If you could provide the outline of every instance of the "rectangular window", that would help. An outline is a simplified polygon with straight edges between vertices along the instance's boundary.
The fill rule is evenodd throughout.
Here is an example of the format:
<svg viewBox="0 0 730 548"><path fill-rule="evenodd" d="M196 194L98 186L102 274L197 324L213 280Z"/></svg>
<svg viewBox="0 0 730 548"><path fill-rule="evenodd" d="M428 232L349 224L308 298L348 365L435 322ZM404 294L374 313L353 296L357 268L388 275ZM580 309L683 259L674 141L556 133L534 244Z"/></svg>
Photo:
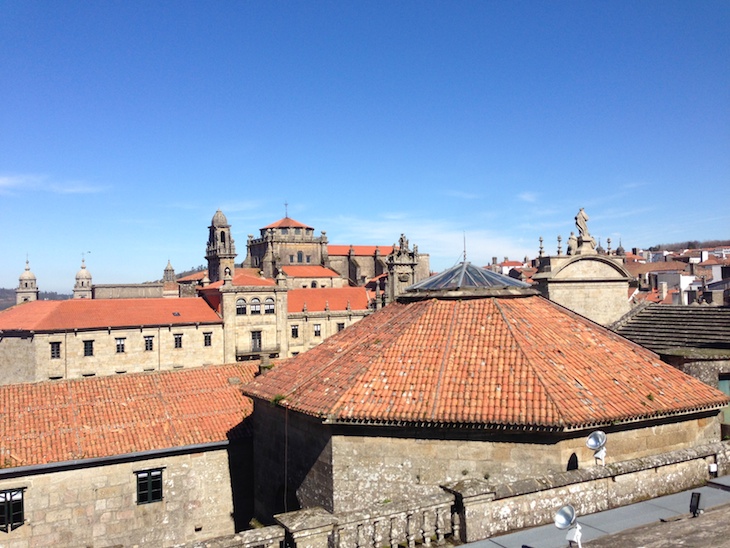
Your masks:
<svg viewBox="0 0 730 548"><path fill-rule="evenodd" d="M295 339L299 337L299 326L297 325L292 325L291 328L291 337Z"/></svg>
<svg viewBox="0 0 730 548"><path fill-rule="evenodd" d="M94 354L94 341L92 340L85 340L84 342L83 340L84 348L84 356L86 357L93 356Z"/></svg>
<svg viewBox="0 0 730 548"><path fill-rule="evenodd" d="M312 256L308 255L306 257L306 263L311 263L311 257Z"/></svg>
<svg viewBox="0 0 730 548"><path fill-rule="evenodd" d="M182 348L182 342L183 334L174 334L174 349L178 349Z"/></svg>
<svg viewBox="0 0 730 548"><path fill-rule="evenodd" d="M203 333L204 339L204 346L209 347L212 345L212 332L205 332Z"/></svg>
<svg viewBox="0 0 730 548"><path fill-rule="evenodd" d="M297 228L299 227L295 228L295 235L300 235L301 233L301 228Z"/></svg>
<svg viewBox="0 0 730 548"><path fill-rule="evenodd" d="M145 347L145 351L153 351L154 347L154 337L152 336L145 336L144 339Z"/></svg>
<svg viewBox="0 0 730 548"><path fill-rule="evenodd" d="M116 346L116 353L124 353L125 351L125 338L115 338Z"/></svg>
<svg viewBox="0 0 730 548"><path fill-rule="evenodd" d="M262 347L262 331L252 331L251 334L252 351L261 351Z"/></svg>
<svg viewBox="0 0 730 548"><path fill-rule="evenodd" d="M320 337L321 335L321 324L314 324L314 336L316 337Z"/></svg>
<svg viewBox="0 0 730 548"><path fill-rule="evenodd" d="M345 323L337 323L337 331L339 332L345 329Z"/></svg>
<svg viewBox="0 0 730 548"><path fill-rule="evenodd" d="M18 489L4 490L0 491L0 530L6 533L19 527L24 524L24 509L23 504L24 492L24 488Z"/></svg>
<svg viewBox="0 0 730 548"><path fill-rule="evenodd" d="M274 299L270 298L265 299L264 308L264 313L267 314L275 314L275 303Z"/></svg>
<svg viewBox="0 0 730 548"><path fill-rule="evenodd" d="M162 469L149 470L136 472L137 480L137 504L144 504L161 501L163 500L162 489Z"/></svg>
<svg viewBox="0 0 730 548"><path fill-rule="evenodd" d="M51 359L60 359L61 357L61 342L51 342L50 345Z"/></svg>
<svg viewBox="0 0 730 548"><path fill-rule="evenodd" d="M294 263L295 261L294 256L295 255L291 254L290 253L289 258L290 263Z"/></svg>

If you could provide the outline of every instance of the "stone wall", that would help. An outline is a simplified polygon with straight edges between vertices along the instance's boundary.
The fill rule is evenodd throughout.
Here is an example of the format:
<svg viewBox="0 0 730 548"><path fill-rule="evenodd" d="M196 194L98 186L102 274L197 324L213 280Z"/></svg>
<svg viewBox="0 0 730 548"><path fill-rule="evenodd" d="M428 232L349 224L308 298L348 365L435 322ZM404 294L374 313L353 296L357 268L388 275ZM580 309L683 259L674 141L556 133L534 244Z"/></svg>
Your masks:
<svg viewBox="0 0 730 548"><path fill-rule="evenodd" d="M36 380L35 373L35 359L36 347L32 336L14 336L0 335L0 384L8 384L24 382L30 382Z"/></svg>
<svg viewBox="0 0 730 548"><path fill-rule="evenodd" d="M374 311L368 309L364 310L290 313L287 320L288 353L289 357L313 348L321 343L326 339L339 331L339 324L343 324L345 328L359 321ZM292 329L294 325L298 326L298 338L292 338ZM315 336L315 325L319 325L320 335Z"/></svg>
<svg viewBox="0 0 730 548"><path fill-rule="evenodd" d="M154 282L156 283L138 284L94 284L92 287L92 294L94 299L119 299L142 298L159 298L163 297L163 282Z"/></svg>
<svg viewBox="0 0 730 548"><path fill-rule="evenodd" d="M525 434L510 436L448 430L437 431L399 429L392 431L373 427L332 437L333 500L330 505L321 505L336 512L349 511L387 499L398 499L431 494L443 484L468 479L488 480L490 484L513 481L566 470L574 453L580 469L594 465L593 453L584 445L588 432L580 432L570 439ZM699 444L720 441L719 423L716 416L651 424L642 428L607 428L608 463L644 457L670 451L684 449Z"/></svg>
<svg viewBox="0 0 730 548"><path fill-rule="evenodd" d="M192 325L84 331L59 332L50 334L39 333L33 337L34 355L34 381L87 376L163 370L224 363L223 344L223 329L221 324L208 325ZM61 358L51 358L50 342L60 342ZM93 341L93 356L84 356L84 344L86 340ZM153 350L145 351L145 336L153 336ZM124 338L124 352L117 352L117 338ZM211 346L204 346L204 333L211 333ZM175 348L175 335L182 335L182 348Z"/></svg>
<svg viewBox="0 0 730 548"><path fill-rule="evenodd" d="M322 428L318 421L257 399L251 421L254 427L254 483L255 515L261 522L270 523L275 514L299 509L303 507L319 506L332 511L332 487L331 448L328 429Z"/></svg>
<svg viewBox="0 0 730 548"><path fill-rule="evenodd" d="M234 533L232 498L227 451L220 449L210 451L83 467L62 471L39 471L35 474L8 478L9 468L0 472L0 489L24 488L25 524L9 533L2 533L2 545L7 548L75 546L126 546L139 545L164 547ZM136 471L163 468L163 501L137 505Z"/></svg>

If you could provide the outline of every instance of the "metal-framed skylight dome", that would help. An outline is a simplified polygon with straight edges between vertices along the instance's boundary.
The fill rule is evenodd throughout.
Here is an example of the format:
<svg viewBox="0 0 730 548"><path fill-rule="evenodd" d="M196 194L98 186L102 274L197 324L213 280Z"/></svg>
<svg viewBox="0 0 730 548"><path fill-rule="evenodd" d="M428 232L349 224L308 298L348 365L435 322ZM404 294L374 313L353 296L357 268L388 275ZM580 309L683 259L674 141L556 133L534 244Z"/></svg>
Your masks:
<svg viewBox="0 0 730 548"><path fill-rule="evenodd" d="M469 262L461 262L453 267L406 288L406 292L422 292L443 290L478 289L493 289L514 288L529 289L530 285L521 281L474 265Z"/></svg>

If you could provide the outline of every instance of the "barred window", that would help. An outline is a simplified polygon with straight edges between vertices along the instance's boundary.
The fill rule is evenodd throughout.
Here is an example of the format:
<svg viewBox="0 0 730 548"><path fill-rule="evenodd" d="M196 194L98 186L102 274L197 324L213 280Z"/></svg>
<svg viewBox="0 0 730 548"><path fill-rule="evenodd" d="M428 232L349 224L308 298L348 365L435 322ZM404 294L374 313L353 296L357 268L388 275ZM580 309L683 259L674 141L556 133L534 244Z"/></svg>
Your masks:
<svg viewBox="0 0 730 548"><path fill-rule="evenodd" d="M86 357L93 356L94 354L94 341L92 340L85 340L84 342L83 340L84 348L84 356Z"/></svg>
<svg viewBox="0 0 730 548"><path fill-rule="evenodd" d="M125 351L125 338L117 338L115 339L116 347L116 353L124 353Z"/></svg>
<svg viewBox="0 0 730 548"><path fill-rule="evenodd" d="M212 345L212 332L205 332L203 333L204 339L204 346L209 347Z"/></svg>
<svg viewBox="0 0 730 548"><path fill-rule="evenodd" d="M60 359L61 357L61 342L51 342L50 345L51 359Z"/></svg>
<svg viewBox="0 0 730 548"><path fill-rule="evenodd" d="M19 527L24 524L24 492L25 488L0 491L0 530L6 533Z"/></svg>
<svg viewBox="0 0 730 548"><path fill-rule="evenodd" d="M178 349L182 348L182 344L183 334L174 334L174 349Z"/></svg>
<svg viewBox="0 0 730 548"><path fill-rule="evenodd" d="M152 336L146 336L144 337L145 347L145 351L153 351L154 347L154 337Z"/></svg>

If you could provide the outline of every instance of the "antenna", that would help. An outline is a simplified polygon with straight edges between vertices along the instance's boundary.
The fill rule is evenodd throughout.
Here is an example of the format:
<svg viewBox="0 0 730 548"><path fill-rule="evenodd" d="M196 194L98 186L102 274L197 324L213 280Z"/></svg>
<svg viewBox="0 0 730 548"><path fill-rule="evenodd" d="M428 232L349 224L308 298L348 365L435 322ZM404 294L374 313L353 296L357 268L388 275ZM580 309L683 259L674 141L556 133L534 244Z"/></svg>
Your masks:
<svg viewBox="0 0 730 548"><path fill-rule="evenodd" d="M288 218L288 203L286 200L284 204L285 206L285 218Z"/></svg>
<svg viewBox="0 0 730 548"><path fill-rule="evenodd" d="M463 260L465 263L467 259L466 244L466 239L465 230L463 233Z"/></svg>

